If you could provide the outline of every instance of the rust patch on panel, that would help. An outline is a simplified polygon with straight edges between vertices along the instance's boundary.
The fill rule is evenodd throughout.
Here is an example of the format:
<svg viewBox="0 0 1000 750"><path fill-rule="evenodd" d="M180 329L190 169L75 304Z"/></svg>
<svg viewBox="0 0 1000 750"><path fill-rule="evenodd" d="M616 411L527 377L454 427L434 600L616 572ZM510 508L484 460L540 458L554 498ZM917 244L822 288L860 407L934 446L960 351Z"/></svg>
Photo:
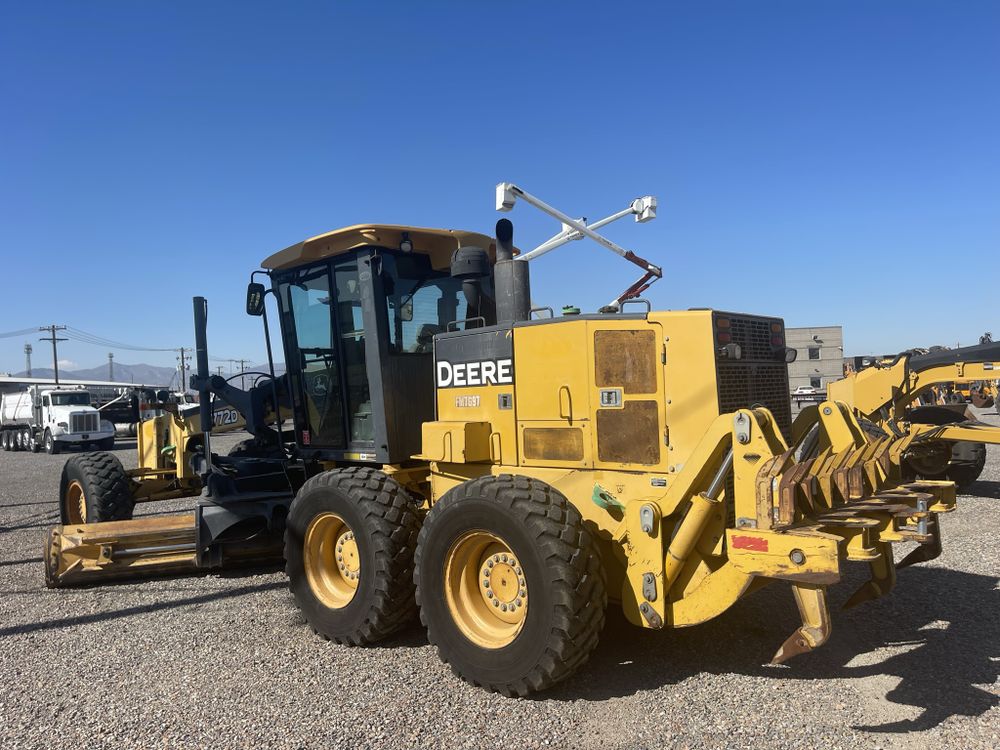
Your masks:
<svg viewBox="0 0 1000 750"><path fill-rule="evenodd" d="M584 456L583 430L579 428L525 428L523 437L525 458L534 460L582 461Z"/></svg>
<svg viewBox="0 0 1000 750"><path fill-rule="evenodd" d="M618 386L623 388L625 394L656 393L656 366L655 335L652 330L599 330L594 333L595 361L595 380L598 387Z"/></svg>
<svg viewBox="0 0 1000 750"><path fill-rule="evenodd" d="M660 454L659 411L657 402L652 400L626 401L623 409L600 409L596 413L598 455L599 461L647 465L659 464Z"/></svg>

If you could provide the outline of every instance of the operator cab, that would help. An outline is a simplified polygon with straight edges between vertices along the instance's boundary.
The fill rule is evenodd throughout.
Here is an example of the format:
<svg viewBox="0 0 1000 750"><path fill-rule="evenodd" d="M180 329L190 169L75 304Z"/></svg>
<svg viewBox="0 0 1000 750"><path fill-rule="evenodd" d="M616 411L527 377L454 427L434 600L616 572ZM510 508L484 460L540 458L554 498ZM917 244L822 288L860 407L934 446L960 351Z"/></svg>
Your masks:
<svg viewBox="0 0 1000 750"><path fill-rule="evenodd" d="M278 304L294 417L296 442L303 458L400 464L421 451L421 423L434 419L433 337L472 319L483 324L491 323L492 310L480 301L493 297L490 276L481 279L478 298L463 288L463 279L451 275L451 259L460 248L479 248L482 256L494 257L493 238L469 232L371 225L350 227L315 237L286 249L264 260ZM252 289L248 297L248 312L251 308Z"/></svg>

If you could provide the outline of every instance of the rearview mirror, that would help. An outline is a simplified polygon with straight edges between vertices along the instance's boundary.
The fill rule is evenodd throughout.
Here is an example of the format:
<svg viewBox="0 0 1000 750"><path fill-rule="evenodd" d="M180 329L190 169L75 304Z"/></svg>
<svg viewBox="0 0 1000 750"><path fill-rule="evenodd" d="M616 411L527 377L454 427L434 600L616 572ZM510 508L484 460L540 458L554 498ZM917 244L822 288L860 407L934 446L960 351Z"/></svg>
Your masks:
<svg viewBox="0 0 1000 750"><path fill-rule="evenodd" d="M409 322L413 320L414 309L412 299L401 305L400 310L400 317L402 321Z"/></svg>
<svg viewBox="0 0 1000 750"><path fill-rule="evenodd" d="M262 316L264 311L264 296L266 292L264 284L251 282L247 287L246 306L246 314L253 316Z"/></svg>

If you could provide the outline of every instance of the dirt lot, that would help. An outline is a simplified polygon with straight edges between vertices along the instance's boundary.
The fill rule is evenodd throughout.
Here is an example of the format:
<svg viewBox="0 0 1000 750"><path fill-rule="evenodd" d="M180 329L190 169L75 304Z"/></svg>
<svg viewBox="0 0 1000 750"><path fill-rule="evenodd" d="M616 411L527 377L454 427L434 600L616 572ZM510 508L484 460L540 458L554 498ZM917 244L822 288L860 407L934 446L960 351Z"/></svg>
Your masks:
<svg viewBox="0 0 1000 750"><path fill-rule="evenodd" d="M511 700L467 686L442 665L416 624L383 647L351 649L320 640L300 621L280 570L257 570L58 591L45 589L40 553L46 529L57 521L56 499L63 456L0 453L0 748L103 747L320 748L731 747L1000 748L998 545L1000 534L1000 448L991 448L986 472L956 512L942 518L946 552L936 561L902 571L892 596L835 615L831 643L783 667L762 666L798 622L788 587L773 586L751 596L709 624L674 632L641 632L612 612L600 646L590 663L567 683L535 699ZM830 591L835 608L865 579L864 566L850 565L845 582ZM134 444L123 443L116 452L126 466L134 465ZM143 512L165 512L163 504L143 507Z"/></svg>

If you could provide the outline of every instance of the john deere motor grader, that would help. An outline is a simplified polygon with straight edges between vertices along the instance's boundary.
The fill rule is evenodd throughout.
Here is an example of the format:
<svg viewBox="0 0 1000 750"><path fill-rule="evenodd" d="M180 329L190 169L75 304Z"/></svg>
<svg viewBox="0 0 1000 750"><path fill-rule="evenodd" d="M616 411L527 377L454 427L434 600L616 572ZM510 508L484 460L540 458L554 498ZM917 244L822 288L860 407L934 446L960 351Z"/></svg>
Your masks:
<svg viewBox="0 0 1000 750"><path fill-rule="evenodd" d="M527 263L515 258L510 221L498 222L495 241L475 233L386 226L356 226L321 235L281 251L263 262L271 286L250 284L247 311L265 316L264 295L277 298L294 427L285 458L263 458L268 486L251 478L245 459L214 456L208 432L195 462L205 488L196 513L102 524L70 524L54 529L45 553L52 586L69 585L133 572L190 569L211 564L212 535L199 515L216 508L243 515L260 537L283 530L286 569L294 597L312 628L325 637L351 645L373 644L403 626L417 608L433 644L458 675L492 690L519 695L546 688L577 670L597 645L609 599L619 602L631 623L648 630L693 625L714 617L757 588L776 580L789 583L804 622L775 653L775 663L822 645L832 629L826 594L847 561L867 562L873 576L851 602L884 594L893 586L897 568L935 556L941 548L937 515L955 507L954 484L946 481L904 482L901 467L918 436L871 437L843 402L822 403L809 446L786 442L790 420L784 327L781 319L708 310L620 312L628 292L612 312L531 319ZM199 389L210 393L203 300L195 300ZM896 565L891 545L904 540L920 545Z"/></svg>
<svg viewBox="0 0 1000 750"><path fill-rule="evenodd" d="M132 519L136 503L198 496L202 489L202 478L193 460L204 451L200 409L196 405L175 403L163 392L148 405L160 413L141 422L137 431L137 469L125 470L115 453L93 452L78 454L68 460L63 469L60 490L60 515L62 524L81 524ZM284 378L260 373L260 382L246 391L232 387L226 378L214 376L209 380L210 412L214 434L246 429L253 437L236 444L229 456L256 457L282 455L278 434L271 424L283 404L287 410L287 389Z"/></svg>
<svg viewBox="0 0 1000 750"><path fill-rule="evenodd" d="M828 386L828 398L848 404L859 417L872 423L888 435L914 434L921 438L906 456L906 466L913 475L925 478L953 480L962 489L968 488L980 475L985 465L987 444L1000 444L1000 427L975 420L965 403L932 405L920 405L920 398L934 387L954 383L979 385L977 406L992 407L991 380L1000 374L1000 344L989 341L983 344L924 353L904 352L887 362L850 374ZM798 432L816 420L817 407L812 405L800 412Z"/></svg>

